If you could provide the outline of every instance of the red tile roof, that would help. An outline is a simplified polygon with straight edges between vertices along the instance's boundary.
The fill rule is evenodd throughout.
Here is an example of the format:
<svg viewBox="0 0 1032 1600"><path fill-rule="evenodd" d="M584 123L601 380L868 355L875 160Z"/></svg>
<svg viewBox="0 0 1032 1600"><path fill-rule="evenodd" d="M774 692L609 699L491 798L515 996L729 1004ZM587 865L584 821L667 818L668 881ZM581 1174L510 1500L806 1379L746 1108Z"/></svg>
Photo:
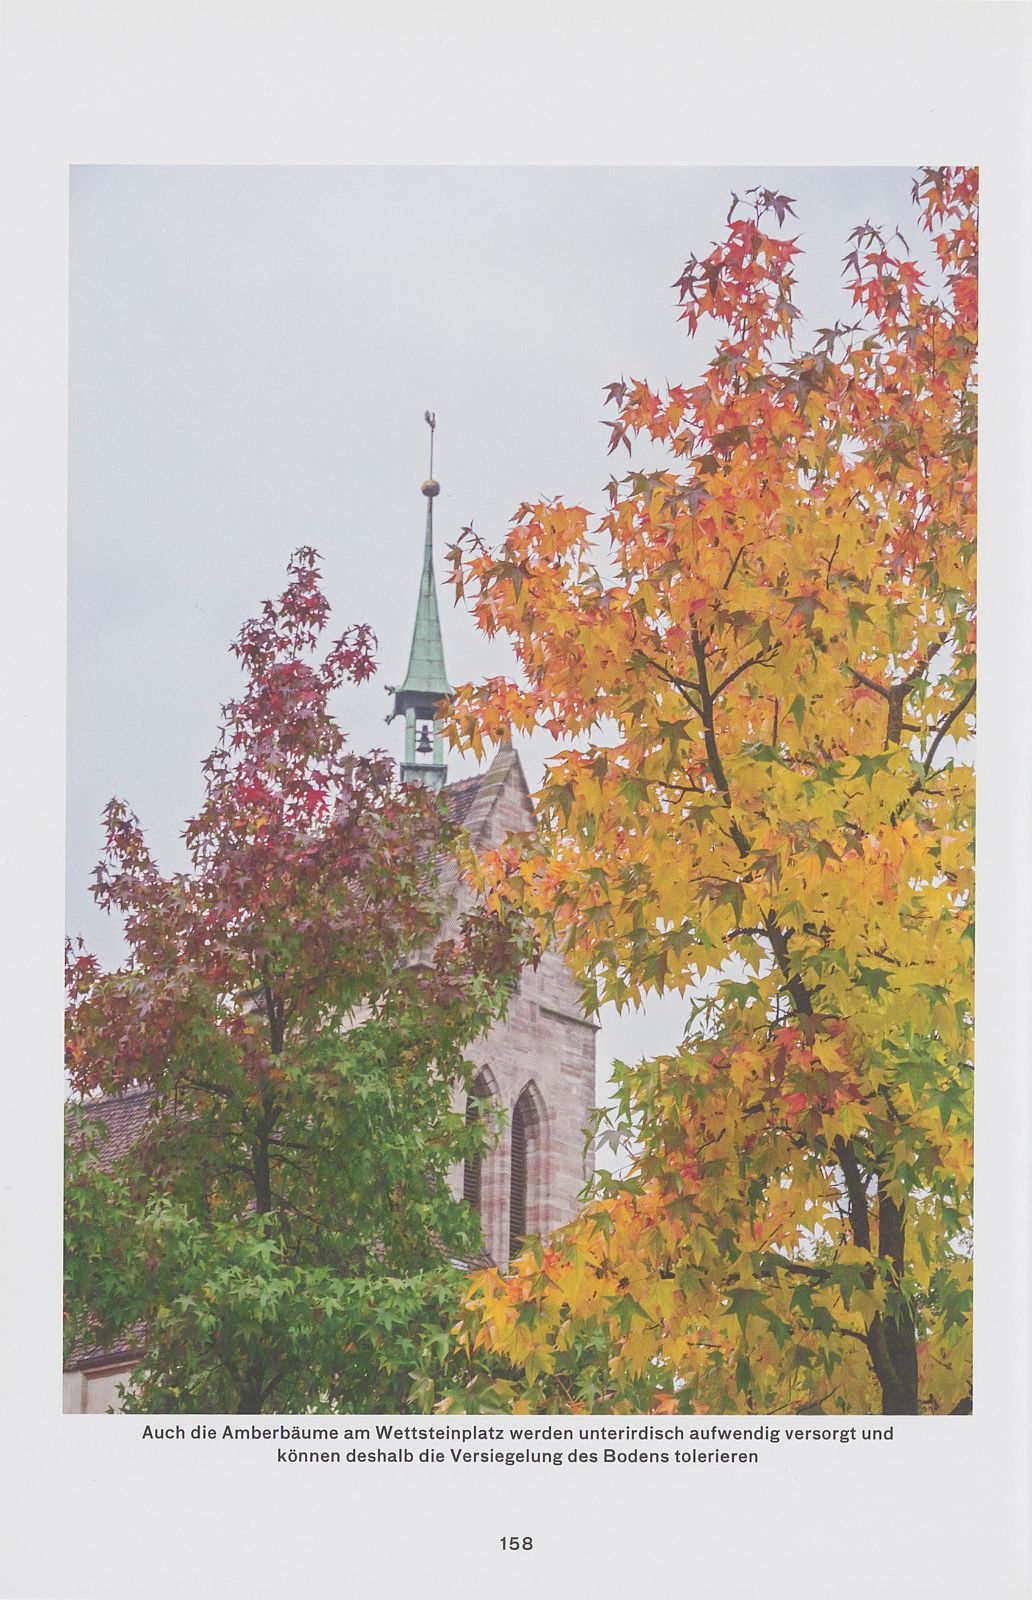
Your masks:
<svg viewBox="0 0 1032 1600"><path fill-rule="evenodd" d="M118 1096L105 1094L76 1104L90 1124L101 1126L104 1134L99 1145L99 1152L103 1166L109 1166L129 1149L139 1138L145 1126L154 1092L148 1087L138 1087Z"/></svg>

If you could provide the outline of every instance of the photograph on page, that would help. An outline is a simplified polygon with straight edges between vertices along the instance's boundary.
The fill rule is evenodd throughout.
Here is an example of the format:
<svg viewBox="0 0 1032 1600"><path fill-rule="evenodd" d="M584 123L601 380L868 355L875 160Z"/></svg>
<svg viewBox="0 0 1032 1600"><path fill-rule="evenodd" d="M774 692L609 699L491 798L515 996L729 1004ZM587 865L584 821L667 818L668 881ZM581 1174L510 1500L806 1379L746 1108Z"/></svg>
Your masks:
<svg viewBox="0 0 1032 1600"><path fill-rule="evenodd" d="M974 827L978 172L975 167L228 167L95 165L72 168L70 190L68 803L64 1411L148 1416L393 1414L692 1418L704 1449L725 1417L745 1451L777 1418L835 1436L846 1418L953 1417L972 1411Z"/></svg>

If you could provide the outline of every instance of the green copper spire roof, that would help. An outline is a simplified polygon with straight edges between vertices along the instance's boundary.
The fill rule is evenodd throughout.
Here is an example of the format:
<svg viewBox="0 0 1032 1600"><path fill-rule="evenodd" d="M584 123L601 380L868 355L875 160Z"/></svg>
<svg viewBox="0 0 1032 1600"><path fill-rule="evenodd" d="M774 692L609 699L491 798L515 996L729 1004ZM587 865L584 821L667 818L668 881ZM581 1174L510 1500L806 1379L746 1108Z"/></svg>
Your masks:
<svg viewBox="0 0 1032 1600"><path fill-rule="evenodd" d="M446 674L433 566L433 500L439 492L439 485L433 477L433 436L436 419L427 411L426 419L431 431L430 477L421 485L427 504L423 565L417 602L415 623L406 677L402 686L394 691L393 708L387 720L402 714L405 720L405 755L400 767L402 783L418 783L439 791L446 782L447 770L444 758L443 703L452 697Z"/></svg>
<svg viewBox="0 0 1032 1600"><path fill-rule="evenodd" d="M431 478L422 484L422 492L427 498L426 524L423 565L418 596L415 623L407 673L398 695L417 694L445 698L451 694L445 667L433 565L433 499L439 492L439 484Z"/></svg>

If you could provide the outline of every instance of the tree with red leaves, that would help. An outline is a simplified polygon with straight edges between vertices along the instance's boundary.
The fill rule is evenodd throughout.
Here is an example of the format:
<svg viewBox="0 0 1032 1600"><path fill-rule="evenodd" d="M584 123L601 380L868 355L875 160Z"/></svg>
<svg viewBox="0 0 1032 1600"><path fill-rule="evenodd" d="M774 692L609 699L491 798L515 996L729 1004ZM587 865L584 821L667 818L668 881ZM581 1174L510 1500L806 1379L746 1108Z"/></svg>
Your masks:
<svg viewBox="0 0 1032 1600"><path fill-rule="evenodd" d="M477 1150L486 1126L453 1110L453 1085L473 1085L464 1050L504 1008L510 982L527 952L517 921L483 911L454 915L456 834L437 795L397 782L393 763L383 755L355 756L330 711L331 694L372 674L374 641L367 627L352 627L317 660L329 613L314 551L301 548L291 561L287 590L244 627L233 649L246 675L244 694L224 708L220 742L205 764L205 802L185 831L191 869L166 876L154 861L137 820L120 800L106 810L106 843L93 891L100 906L122 917L129 955L110 973L80 947L68 950L67 1068L82 1109L73 1113L68 1172L68 1337L102 1343L140 1327L143 1352L125 1398L132 1410L256 1412L321 1407L393 1410L416 1402L414 1374L428 1344L443 1340L462 1275L448 1263L476 1249L476 1218L448 1189L448 1169ZM96 1096L118 1097L142 1085L150 1094L146 1124L125 1155L105 1157Z"/></svg>

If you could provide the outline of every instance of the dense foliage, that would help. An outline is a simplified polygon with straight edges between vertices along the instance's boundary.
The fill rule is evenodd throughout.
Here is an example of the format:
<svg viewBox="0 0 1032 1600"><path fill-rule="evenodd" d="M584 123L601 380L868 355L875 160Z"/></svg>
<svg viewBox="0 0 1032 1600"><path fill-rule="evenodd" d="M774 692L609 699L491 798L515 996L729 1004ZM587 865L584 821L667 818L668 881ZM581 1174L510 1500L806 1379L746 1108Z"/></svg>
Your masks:
<svg viewBox="0 0 1032 1600"><path fill-rule="evenodd" d="M811 348L799 349L788 198L762 190L732 204L722 240L685 268L678 285L687 332L715 331L700 381L658 392L641 380L612 384L611 449L647 438L666 462L610 484L610 509L598 519L560 502L525 505L496 553L469 536L454 554L456 581L485 631L509 635L523 673L459 692L454 737L472 750L509 729L544 727L572 744L547 770L538 838L499 852L485 873L493 903L525 906L605 999L623 1003L672 988L696 995L694 1022L678 1052L617 1071L611 1134L625 1144L630 1164L572 1226L521 1259L513 1276L485 1273L474 1282L460 1334L461 1362L446 1403L540 1409L952 1411L969 1405L972 1139L973 782L976 357L977 180L970 170L924 170L913 193L938 266L923 273L904 239L862 224L851 237L845 272L855 322L819 330Z"/></svg>
<svg viewBox="0 0 1032 1600"><path fill-rule="evenodd" d="M185 873L162 874L124 803L108 805L106 846L93 893L123 920L129 953L120 969L106 973L83 949L68 949L67 1065L72 1086L85 1101L146 1085L152 1091L144 1130L121 1155L106 1154L97 1115L72 1112L67 1187L68 1342L143 1342L127 1405L138 1410L253 1412L327 1407L392 1410L419 1403L418 1362L445 1345L463 1277L455 1261L477 1250L476 1218L448 1189L447 1173L491 1134L488 1118L467 1122L454 1108L454 1086L473 1083L463 1050L502 1010L526 948L516 920L501 914L455 912L455 832L437 795L399 784L386 757L352 755L329 707L334 690L371 674L373 642L367 628L353 628L316 659L328 615L313 550L293 558L287 590L243 629L234 648L247 679L241 698L225 707L220 742L206 763L205 803L185 832L192 866Z"/></svg>

